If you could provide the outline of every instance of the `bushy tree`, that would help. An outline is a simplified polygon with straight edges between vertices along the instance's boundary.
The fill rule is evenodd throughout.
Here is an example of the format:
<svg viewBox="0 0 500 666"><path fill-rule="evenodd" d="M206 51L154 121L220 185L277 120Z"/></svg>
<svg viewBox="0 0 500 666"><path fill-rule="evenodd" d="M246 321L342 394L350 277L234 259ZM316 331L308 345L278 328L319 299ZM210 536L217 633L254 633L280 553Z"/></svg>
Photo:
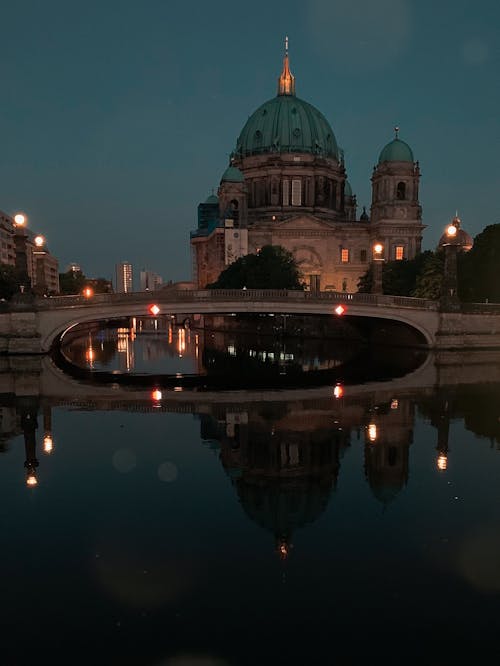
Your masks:
<svg viewBox="0 0 500 666"><path fill-rule="evenodd" d="M492 302L500 302L500 281L498 277L500 264L500 224L488 225L480 234L475 237L473 248L468 252L460 255L458 265L459 289L459 296L463 301L482 302L486 300Z"/></svg>
<svg viewBox="0 0 500 666"><path fill-rule="evenodd" d="M382 281L383 293L392 295L409 296L416 295L414 294L417 284L417 280L427 261L433 257L434 253L430 251L426 251L417 255L414 259L410 260L389 261L384 263L382 269ZM367 271L360 279L358 283L358 291L366 293L371 292L373 281L373 272L371 264Z"/></svg>
<svg viewBox="0 0 500 666"><path fill-rule="evenodd" d="M109 293L111 289L109 280L102 278L88 278L80 271L69 270L65 273L59 274L60 294L71 295L76 295L81 294L86 286L90 286L95 293Z"/></svg>
<svg viewBox="0 0 500 666"><path fill-rule="evenodd" d="M71 270L59 274L59 282L61 294L69 295L76 294L80 294L84 288L86 279L84 275L81 271L76 271Z"/></svg>
<svg viewBox="0 0 500 666"><path fill-rule="evenodd" d="M20 291L20 284L26 284L30 280L22 280L20 275L14 266L0 264L0 299L10 300L14 294Z"/></svg>
<svg viewBox="0 0 500 666"><path fill-rule="evenodd" d="M249 289L304 289L300 276L300 271L292 253L279 246L265 245L258 253L245 255L231 264L222 272L214 283L207 285L208 288L216 288L241 289L245 287Z"/></svg>
<svg viewBox="0 0 500 666"><path fill-rule="evenodd" d="M430 252L424 253L427 255L418 275L417 275L415 288L411 295L419 298L423 298L432 300L436 300L440 299L443 280L444 268L444 252L441 250L434 252Z"/></svg>

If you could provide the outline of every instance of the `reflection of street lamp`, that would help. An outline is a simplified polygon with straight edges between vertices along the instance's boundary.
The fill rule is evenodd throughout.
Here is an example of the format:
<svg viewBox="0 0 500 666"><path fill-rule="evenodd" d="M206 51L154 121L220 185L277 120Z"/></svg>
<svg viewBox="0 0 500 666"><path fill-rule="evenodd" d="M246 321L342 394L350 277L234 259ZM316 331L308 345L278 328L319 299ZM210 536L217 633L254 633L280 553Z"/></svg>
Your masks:
<svg viewBox="0 0 500 666"><path fill-rule="evenodd" d="M372 292L374 294L383 294L382 273L382 268L384 260L384 246L379 241L373 245L372 260L373 273Z"/></svg>

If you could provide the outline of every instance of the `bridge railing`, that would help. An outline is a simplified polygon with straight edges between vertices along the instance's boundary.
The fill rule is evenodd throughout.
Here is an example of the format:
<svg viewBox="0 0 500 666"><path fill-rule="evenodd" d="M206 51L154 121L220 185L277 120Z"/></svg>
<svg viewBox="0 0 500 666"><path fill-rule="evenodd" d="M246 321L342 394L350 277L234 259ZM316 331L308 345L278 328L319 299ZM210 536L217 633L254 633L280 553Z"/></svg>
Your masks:
<svg viewBox="0 0 500 666"><path fill-rule="evenodd" d="M96 294L89 298L82 295L68 296L58 296L36 299L35 304L36 309L49 309L80 306L89 306L105 304L146 303L162 302L231 301L298 301L302 300L322 302L326 301L348 303L405 308L438 310L438 302L429 300L409 297L360 293L338 292L333 291L322 292L295 291L280 289L214 289L186 290L166 289L152 292L136 292L128 293Z"/></svg>

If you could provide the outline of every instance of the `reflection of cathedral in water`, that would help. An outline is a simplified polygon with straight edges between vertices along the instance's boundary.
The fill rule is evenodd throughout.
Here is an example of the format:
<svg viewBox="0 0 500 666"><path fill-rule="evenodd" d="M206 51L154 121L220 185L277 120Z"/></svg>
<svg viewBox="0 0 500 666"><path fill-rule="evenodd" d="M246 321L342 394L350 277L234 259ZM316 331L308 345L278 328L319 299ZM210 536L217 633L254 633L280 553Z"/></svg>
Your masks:
<svg viewBox="0 0 500 666"><path fill-rule="evenodd" d="M365 433L365 474L374 496L385 504L393 499L408 481L408 458L413 429L414 411L413 403L409 401L400 402L396 400L372 407L361 404L345 404L342 399L333 403L327 400L310 405L298 403L259 403L242 412L224 409L210 417L202 417L202 438L216 444L220 451L220 460L231 480L245 513L255 522L273 534L281 557L287 557L294 531L318 519L328 505L332 492L336 490L342 459L354 436L360 437L362 429Z"/></svg>

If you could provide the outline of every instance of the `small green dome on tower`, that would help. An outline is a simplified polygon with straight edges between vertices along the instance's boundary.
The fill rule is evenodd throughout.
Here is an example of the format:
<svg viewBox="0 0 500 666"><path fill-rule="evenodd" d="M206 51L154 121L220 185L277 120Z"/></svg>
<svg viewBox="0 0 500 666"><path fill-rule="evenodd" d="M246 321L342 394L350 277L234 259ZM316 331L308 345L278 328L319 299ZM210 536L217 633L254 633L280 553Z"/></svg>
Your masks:
<svg viewBox="0 0 500 666"><path fill-rule="evenodd" d="M218 197L214 194L212 192L212 194L208 196L204 203L207 204L218 204L219 202Z"/></svg>
<svg viewBox="0 0 500 666"><path fill-rule="evenodd" d="M380 164L387 161L391 162L395 161L404 162L414 162L414 158L412 150L408 144L398 138L398 130L396 130L396 138L387 144L381 151L378 162Z"/></svg>
<svg viewBox="0 0 500 666"><path fill-rule="evenodd" d="M244 182L244 177L242 172L236 166L230 165L225 171L221 179L221 182L232 182L237 183Z"/></svg>

